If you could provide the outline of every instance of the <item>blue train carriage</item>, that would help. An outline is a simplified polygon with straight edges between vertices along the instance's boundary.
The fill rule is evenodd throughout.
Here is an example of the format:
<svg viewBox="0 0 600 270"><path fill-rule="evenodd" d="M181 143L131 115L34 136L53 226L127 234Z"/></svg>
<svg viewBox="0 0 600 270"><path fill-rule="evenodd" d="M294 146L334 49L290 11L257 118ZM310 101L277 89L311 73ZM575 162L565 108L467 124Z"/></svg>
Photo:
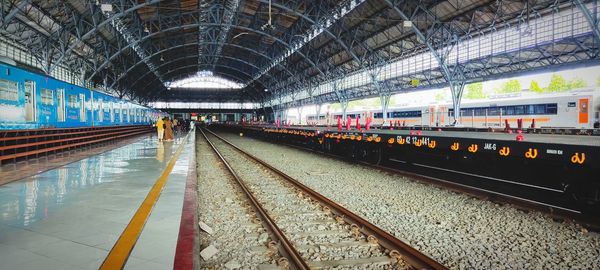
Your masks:
<svg viewBox="0 0 600 270"><path fill-rule="evenodd" d="M121 100L115 97L102 93L93 91L92 93L94 97L92 102L92 106L94 109L94 125L98 126L125 125L147 125L151 123L147 111L151 110L151 109L129 102Z"/></svg>
<svg viewBox="0 0 600 270"><path fill-rule="evenodd" d="M44 75L36 74L8 64L0 63L0 129L31 129L53 127L64 128L68 127L149 124L153 121L145 117L148 111L159 113L160 112L122 100L104 93L91 90L54 79Z"/></svg>
<svg viewBox="0 0 600 270"><path fill-rule="evenodd" d="M0 64L0 129L31 129L49 127L67 127L86 126L85 98L89 96L90 90L69 84L41 75L26 71L10 65Z"/></svg>

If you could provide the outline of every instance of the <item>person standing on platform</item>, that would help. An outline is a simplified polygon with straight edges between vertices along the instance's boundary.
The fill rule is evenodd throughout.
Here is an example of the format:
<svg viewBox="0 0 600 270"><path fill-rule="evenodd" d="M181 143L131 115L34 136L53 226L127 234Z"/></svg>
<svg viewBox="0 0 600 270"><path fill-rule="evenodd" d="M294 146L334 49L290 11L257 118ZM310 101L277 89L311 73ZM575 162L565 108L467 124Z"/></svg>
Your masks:
<svg viewBox="0 0 600 270"><path fill-rule="evenodd" d="M180 133L179 130L180 132L179 127L179 122L176 117L175 119L174 117L173 121L173 125L175 134L179 135L178 134Z"/></svg>
<svg viewBox="0 0 600 270"><path fill-rule="evenodd" d="M156 123L156 125L158 136L158 140L160 143L163 139L165 128L164 122L162 118L159 117Z"/></svg>
<svg viewBox="0 0 600 270"><path fill-rule="evenodd" d="M167 117L165 117L164 121L165 125L165 129L164 140L169 141L173 141L174 137L173 130L173 126L171 120Z"/></svg>

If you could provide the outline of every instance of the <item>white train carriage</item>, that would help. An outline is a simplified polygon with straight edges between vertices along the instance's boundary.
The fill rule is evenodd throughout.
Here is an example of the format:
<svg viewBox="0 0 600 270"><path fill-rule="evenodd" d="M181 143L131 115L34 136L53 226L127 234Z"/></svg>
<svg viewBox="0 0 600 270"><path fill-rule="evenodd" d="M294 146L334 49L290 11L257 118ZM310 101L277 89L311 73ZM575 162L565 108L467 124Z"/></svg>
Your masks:
<svg viewBox="0 0 600 270"><path fill-rule="evenodd" d="M469 102L462 104L460 121L463 126L483 128L492 127L505 127L507 122L511 127L516 127L519 119L523 120L523 127L554 128L591 129L598 125L600 105L599 94L599 89L590 89L564 93L550 94L531 96L526 98L520 97L516 97L493 100L487 100L484 102ZM447 110L447 118L453 119L453 111L451 108ZM432 126L436 123L429 123Z"/></svg>
<svg viewBox="0 0 600 270"><path fill-rule="evenodd" d="M527 97L518 95L484 100L480 101L463 100L461 107L460 124L465 127L488 128L504 128L507 122L511 127L517 127L520 118L524 127L587 129L598 128L600 120L600 88L578 90L564 93L548 94L532 94ZM365 125L367 117L373 118L372 125L426 126L433 127L440 126L449 126L454 124L454 113L451 102L412 107L389 108L387 114L387 123L383 122L383 114L381 110L364 110L348 111L346 115L351 117L353 126L358 116L360 124ZM317 121L315 114L305 116L308 124L329 125L337 125L337 118L342 116L341 112L332 113L328 112L321 115Z"/></svg>

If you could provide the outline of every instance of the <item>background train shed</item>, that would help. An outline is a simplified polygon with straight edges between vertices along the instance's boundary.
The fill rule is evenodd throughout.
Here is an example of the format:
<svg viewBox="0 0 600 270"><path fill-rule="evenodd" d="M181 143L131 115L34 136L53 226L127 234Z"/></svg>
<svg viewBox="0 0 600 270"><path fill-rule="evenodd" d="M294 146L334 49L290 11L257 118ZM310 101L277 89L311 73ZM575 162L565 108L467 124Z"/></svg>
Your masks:
<svg viewBox="0 0 600 270"><path fill-rule="evenodd" d="M15 269L302 269L598 269L600 253L600 87L600 6L597 0L123 0L0 0L0 268Z"/></svg>

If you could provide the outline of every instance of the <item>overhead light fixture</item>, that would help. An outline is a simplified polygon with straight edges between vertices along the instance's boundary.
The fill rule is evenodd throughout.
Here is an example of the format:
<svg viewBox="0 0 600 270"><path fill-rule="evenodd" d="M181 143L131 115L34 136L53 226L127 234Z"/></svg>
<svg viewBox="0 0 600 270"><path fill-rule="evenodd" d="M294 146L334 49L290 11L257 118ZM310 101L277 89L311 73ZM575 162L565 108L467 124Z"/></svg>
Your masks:
<svg viewBox="0 0 600 270"><path fill-rule="evenodd" d="M268 12L269 18L268 16L268 21L265 25L261 26L261 30L263 30L263 31L267 29L274 30L275 27L272 24L272 0L269 0Z"/></svg>
<svg viewBox="0 0 600 270"><path fill-rule="evenodd" d="M403 27L408 28L412 27L413 25L412 21L406 20L408 21L403 21Z"/></svg>
<svg viewBox="0 0 600 270"><path fill-rule="evenodd" d="M144 31L145 33L149 33L150 32L147 26L145 24L144 27Z"/></svg>
<svg viewBox="0 0 600 270"><path fill-rule="evenodd" d="M113 8L111 4L106 4L102 3L100 7L101 7L101 11L106 12L112 12L113 10Z"/></svg>
<svg viewBox="0 0 600 270"><path fill-rule="evenodd" d="M163 62L164 62L164 59L162 55L161 54L160 61Z"/></svg>
<svg viewBox="0 0 600 270"><path fill-rule="evenodd" d="M270 91L269 90L265 88L264 91L266 92Z"/></svg>

